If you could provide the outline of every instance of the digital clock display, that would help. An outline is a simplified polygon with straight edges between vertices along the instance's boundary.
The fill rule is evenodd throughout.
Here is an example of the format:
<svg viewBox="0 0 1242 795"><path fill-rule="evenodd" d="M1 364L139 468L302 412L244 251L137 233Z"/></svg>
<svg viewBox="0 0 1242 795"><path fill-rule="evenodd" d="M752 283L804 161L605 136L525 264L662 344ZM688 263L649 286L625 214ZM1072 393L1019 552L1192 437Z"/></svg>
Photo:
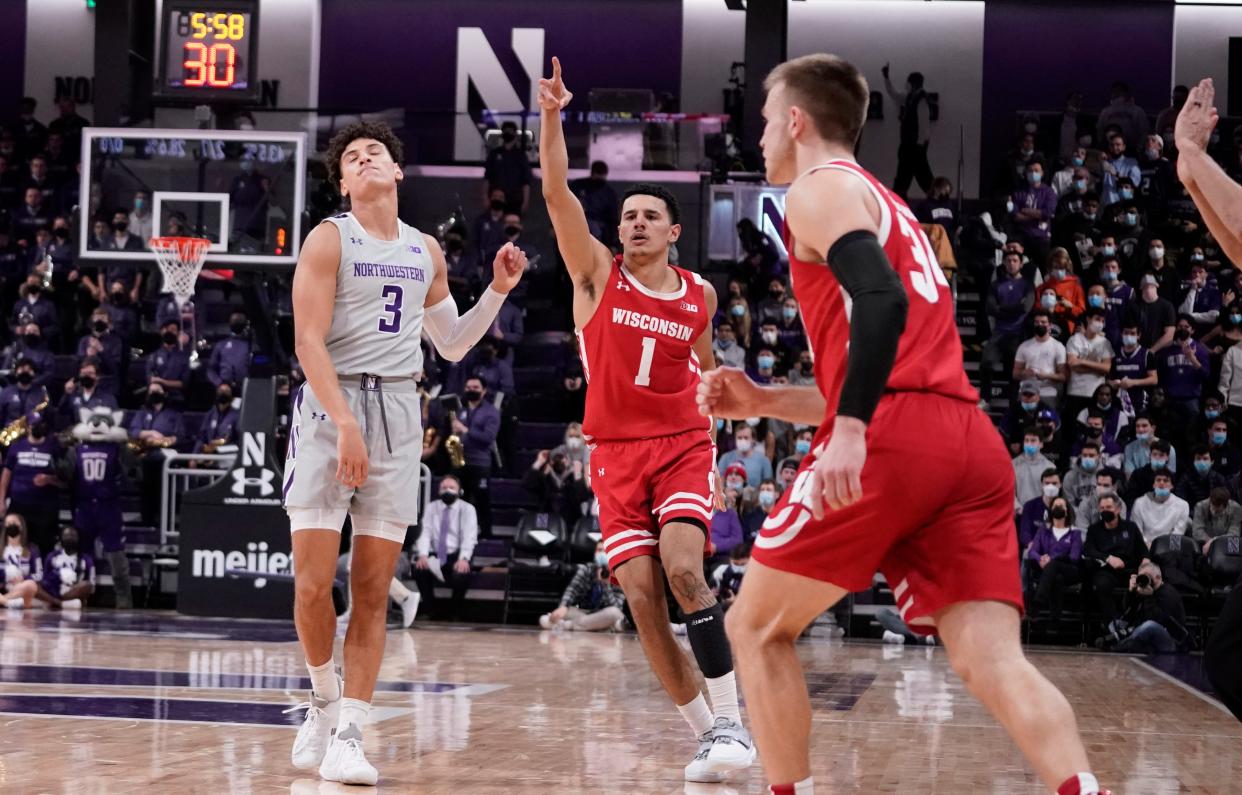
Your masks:
<svg viewBox="0 0 1242 795"><path fill-rule="evenodd" d="M255 92L257 80L253 72L254 64L256 12L255 3L191 3L174 1L166 3L163 24L162 67L162 94L195 98L252 96Z"/></svg>

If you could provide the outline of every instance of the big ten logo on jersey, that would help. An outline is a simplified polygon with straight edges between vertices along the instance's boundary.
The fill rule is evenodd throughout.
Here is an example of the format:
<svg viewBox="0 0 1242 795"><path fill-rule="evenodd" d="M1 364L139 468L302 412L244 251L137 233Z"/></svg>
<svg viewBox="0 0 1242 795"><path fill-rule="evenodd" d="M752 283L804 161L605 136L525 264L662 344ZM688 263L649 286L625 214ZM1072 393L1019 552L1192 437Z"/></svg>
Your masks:
<svg viewBox="0 0 1242 795"><path fill-rule="evenodd" d="M699 307L695 304L685 301L680 301L680 309L692 313L696 313L699 311Z"/></svg>
<svg viewBox="0 0 1242 795"><path fill-rule="evenodd" d="M266 443L266 432L244 432L242 436L241 455L241 465L233 469L228 476L233 480L229 490L236 496L224 498L225 504L255 505L280 505L280 500L276 493L277 473L267 466Z"/></svg>
<svg viewBox="0 0 1242 795"><path fill-rule="evenodd" d="M915 215L902 203L894 202L898 227L911 252L913 259L921 270L912 270L910 274L911 284L916 293L930 303L935 304L940 300L940 287L949 288L949 283L940 266L928 238L919 223Z"/></svg>
<svg viewBox="0 0 1242 795"><path fill-rule="evenodd" d="M543 76L545 31L541 28L513 28L510 37L511 52L501 61L481 27L463 27L457 29L457 44L454 157L458 160L479 160L482 142L477 121L471 113L476 102L482 107L520 111L536 108L539 77ZM524 127L537 139L538 133L538 114L527 120ZM518 113L511 117L521 128L524 124ZM510 64L519 65L523 73L515 73ZM518 85L526 90L526 96L519 96ZM500 119L493 119L493 126L500 124Z"/></svg>

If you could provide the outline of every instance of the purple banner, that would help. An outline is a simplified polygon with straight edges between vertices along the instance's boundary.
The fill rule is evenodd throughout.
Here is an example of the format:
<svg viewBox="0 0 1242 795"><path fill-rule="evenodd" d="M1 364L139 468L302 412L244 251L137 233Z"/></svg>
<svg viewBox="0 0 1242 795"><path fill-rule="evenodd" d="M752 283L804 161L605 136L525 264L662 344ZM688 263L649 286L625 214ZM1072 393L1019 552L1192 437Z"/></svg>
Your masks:
<svg viewBox="0 0 1242 795"><path fill-rule="evenodd" d="M454 159L455 114L487 108L503 111L531 109L532 82L550 71L550 57L560 57L567 84L575 94L573 110L587 110L589 90L606 88L645 89L677 95L681 84L682 0L618 0L606 3L585 3L578 0L548 0L538 3L504 3L493 0L423 0L417 3L397 3L390 0L323 0L319 107L322 111L403 108L407 111L407 162L443 162ZM497 107L497 97L515 97L520 107ZM458 51L463 37L470 51ZM465 81L466 91L459 93L459 81Z"/></svg>

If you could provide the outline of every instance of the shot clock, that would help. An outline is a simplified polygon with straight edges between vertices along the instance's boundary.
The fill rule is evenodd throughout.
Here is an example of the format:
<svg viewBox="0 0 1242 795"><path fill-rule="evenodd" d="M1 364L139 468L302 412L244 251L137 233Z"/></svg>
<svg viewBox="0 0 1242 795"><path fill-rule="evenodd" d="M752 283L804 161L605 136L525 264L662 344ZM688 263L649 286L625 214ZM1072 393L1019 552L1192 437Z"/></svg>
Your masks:
<svg viewBox="0 0 1242 795"><path fill-rule="evenodd" d="M258 78L256 71L258 0L227 0L196 2L188 0L164 0L161 15L160 74L156 93L163 99L183 99L196 102L230 101L237 102L253 102L258 94Z"/></svg>

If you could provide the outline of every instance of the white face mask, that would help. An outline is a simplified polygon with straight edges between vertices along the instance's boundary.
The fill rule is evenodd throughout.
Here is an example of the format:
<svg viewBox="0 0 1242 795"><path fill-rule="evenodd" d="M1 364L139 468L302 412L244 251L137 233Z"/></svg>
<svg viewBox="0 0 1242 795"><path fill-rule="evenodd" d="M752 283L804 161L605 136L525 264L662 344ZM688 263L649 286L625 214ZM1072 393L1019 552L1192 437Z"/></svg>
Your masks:
<svg viewBox="0 0 1242 795"><path fill-rule="evenodd" d="M754 444L753 440L747 439L739 439L736 443L736 449L741 453L745 454L750 452L753 448Z"/></svg>
<svg viewBox="0 0 1242 795"><path fill-rule="evenodd" d="M753 428L754 427L758 426L761 421L761 417L750 417L745 420L747 425Z"/></svg>
<svg viewBox="0 0 1242 795"><path fill-rule="evenodd" d="M777 342L778 336L777 332L766 331L761 333L761 337L764 342L769 345L773 345Z"/></svg>
<svg viewBox="0 0 1242 795"><path fill-rule="evenodd" d="M1104 323L1096 321L1089 324L1090 329L1092 332L1097 334L1103 331L1104 327Z"/></svg>
<svg viewBox="0 0 1242 795"><path fill-rule="evenodd" d="M582 437L578 437L568 437L566 440L566 445L569 450L577 450L581 449L584 443Z"/></svg>
<svg viewBox="0 0 1242 795"><path fill-rule="evenodd" d="M1042 492L1045 498L1049 499L1053 499L1060 493L1060 489L1058 486L1051 484L1044 484L1042 487Z"/></svg>
<svg viewBox="0 0 1242 795"><path fill-rule="evenodd" d="M730 568L733 573L740 574L744 574L747 568L747 564L737 564L731 563Z"/></svg>
<svg viewBox="0 0 1242 795"><path fill-rule="evenodd" d="M1158 260L1163 258L1165 251L1163 247L1154 246L1149 249L1149 255L1152 260Z"/></svg>

